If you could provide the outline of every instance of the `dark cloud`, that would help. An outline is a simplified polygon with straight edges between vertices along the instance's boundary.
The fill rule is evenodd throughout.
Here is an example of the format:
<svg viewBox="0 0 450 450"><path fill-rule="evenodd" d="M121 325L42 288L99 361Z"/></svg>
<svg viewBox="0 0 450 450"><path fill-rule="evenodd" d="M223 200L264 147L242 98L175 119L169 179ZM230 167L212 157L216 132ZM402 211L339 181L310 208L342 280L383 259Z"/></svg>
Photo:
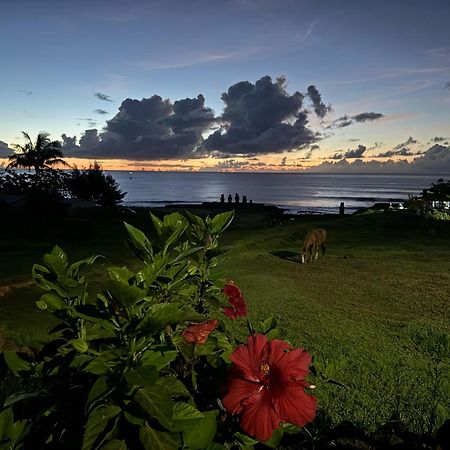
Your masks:
<svg viewBox="0 0 450 450"><path fill-rule="evenodd" d="M101 115L105 115L110 114L105 110L101 109L98 109L94 110L94 112Z"/></svg>
<svg viewBox="0 0 450 450"><path fill-rule="evenodd" d="M325 161L319 165L307 170L314 172L352 173L428 173L441 174L450 172L450 147L436 144L409 162L403 159L399 160L378 161L374 160L369 161L358 159L351 163L344 159L336 162Z"/></svg>
<svg viewBox="0 0 450 450"><path fill-rule="evenodd" d="M285 155L285 158L284 156L280 162L280 166L286 166L287 164L287 158Z"/></svg>
<svg viewBox="0 0 450 450"><path fill-rule="evenodd" d="M444 89L449 89L450 91L450 82L448 82L444 85Z"/></svg>
<svg viewBox="0 0 450 450"><path fill-rule="evenodd" d="M431 139L432 142L437 143L443 142L447 140L447 138L446 137L442 137L436 136Z"/></svg>
<svg viewBox="0 0 450 450"><path fill-rule="evenodd" d="M307 88L307 94L313 103L313 107L315 112L318 117L323 118L332 110L331 105L325 105L322 101L321 95L315 86L312 85Z"/></svg>
<svg viewBox="0 0 450 450"><path fill-rule="evenodd" d="M392 150L381 153L373 157L382 158L397 156L411 156L421 154L420 152L413 152L409 149L405 147L397 150Z"/></svg>
<svg viewBox="0 0 450 450"><path fill-rule="evenodd" d="M32 91L28 91L26 90L20 89L19 92L26 96L30 96L34 93Z"/></svg>
<svg viewBox="0 0 450 450"><path fill-rule="evenodd" d="M364 112L366 113L361 113L354 116L351 118L356 122L360 122L373 121L381 118L384 117L383 114L379 113L371 112Z"/></svg>
<svg viewBox="0 0 450 450"><path fill-rule="evenodd" d="M384 145L384 143L382 142L375 141L373 145L374 146L369 147L368 150L373 150L380 147Z"/></svg>
<svg viewBox="0 0 450 450"><path fill-rule="evenodd" d="M75 149L77 146L77 140L76 136L71 137L66 135L67 134L62 134L61 137L62 144L62 148L63 154L65 150L66 150L70 151Z"/></svg>
<svg viewBox="0 0 450 450"><path fill-rule="evenodd" d="M348 159L352 159L359 158L363 157L365 152L366 152L367 148L366 146L360 144L356 149L350 149L345 152L339 152L335 153L328 158L335 160Z"/></svg>
<svg viewBox="0 0 450 450"><path fill-rule="evenodd" d="M109 97L111 96L98 92L97 92L93 95L97 98L103 101L112 102L114 101Z"/></svg>
<svg viewBox="0 0 450 450"><path fill-rule="evenodd" d="M358 142L361 140L357 138L351 138L346 141L351 142Z"/></svg>
<svg viewBox="0 0 450 450"><path fill-rule="evenodd" d="M341 128L346 127L355 123L362 123L377 120L385 116L381 113L369 112L365 112L352 116L344 115L333 121L327 128Z"/></svg>
<svg viewBox="0 0 450 450"><path fill-rule="evenodd" d="M418 141L413 138L410 135L407 140L397 145L393 148L393 151L397 151L403 149L404 147L408 147L410 146L418 143Z"/></svg>
<svg viewBox="0 0 450 450"><path fill-rule="evenodd" d="M95 129L86 130L81 138L77 148L70 156L105 159L112 158L139 160L192 158L198 155L194 152L202 140L202 133L207 130L215 120L214 113L211 109L204 106L204 97L200 95L193 99L188 98L171 103L168 99L164 100L159 96L155 95L141 100L129 99L124 100L119 108L119 112L110 120L106 121L106 126L100 133Z"/></svg>
<svg viewBox="0 0 450 450"><path fill-rule="evenodd" d="M274 83L268 75L253 83L246 81L239 82L230 87L221 97L225 104L224 112L220 119L222 127L207 138L202 147L208 152L216 156L227 155L277 153L303 148L317 140L317 136L307 127L307 112L302 109L304 96L299 92L289 95L286 91L286 83L284 77L280 77Z"/></svg>
<svg viewBox="0 0 450 450"><path fill-rule="evenodd" d="M8 151L8 152L12 151L12 150L6 142L0 140L0 151Z"/></svg>

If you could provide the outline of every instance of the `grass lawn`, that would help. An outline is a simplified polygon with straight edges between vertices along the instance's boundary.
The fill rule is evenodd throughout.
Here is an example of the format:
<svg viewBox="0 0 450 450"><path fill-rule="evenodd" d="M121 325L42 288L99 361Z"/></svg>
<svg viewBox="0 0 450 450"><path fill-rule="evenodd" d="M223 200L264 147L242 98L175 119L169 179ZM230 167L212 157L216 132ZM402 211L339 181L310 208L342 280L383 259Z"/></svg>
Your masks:
<svg viewBox="0 0 450 450"><path fill-rule="evenodd" d="M314 381L320 406L336 423L347 419L369 431L393 418L399 418L412 432L430 433L450 417L450 303L450 223L426 221L401 214L374 214L360 216L332 217L306 216L283 220L281 224L270 227L249 225L250 221L240 220L224 235L221 269L227 278L235 281L241 288L249 305L251 320L263 319L272 315L278 320L283 338L310 351L319 374ZM105 264L137 265L124 244L125 235L120 218L112 219L106 216L78 223L88 229L85 236L73 241L64 232L33 236L25 239L12 235L0 241L0 286L11 286L9 290L0 291L0 322L4 335L20 344L43 339L51 322L47 313L37 312L34 303L40 293L33 285L13 287L17 283L29 280L32 263L40 261L43 254L58 243L74 261L99 252L106 257L105 263L96 265L90 276L100 285L105 276ZM318 226L328 229L329 249L325 260L303 265L298 262L297 256L307 230ZM147 232L151 226L143 211L124 219ZM322 382L326 379L333 379L346 387ZM76 222L64 225L76 228Z"/></svg>

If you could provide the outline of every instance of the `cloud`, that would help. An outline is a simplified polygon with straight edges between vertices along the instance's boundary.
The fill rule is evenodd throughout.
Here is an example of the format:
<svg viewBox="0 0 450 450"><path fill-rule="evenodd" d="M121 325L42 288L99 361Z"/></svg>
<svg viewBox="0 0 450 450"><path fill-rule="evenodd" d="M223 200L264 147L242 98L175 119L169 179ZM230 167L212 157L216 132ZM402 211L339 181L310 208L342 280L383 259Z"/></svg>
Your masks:
<svg viewBox="0 0 450 450"><path fill-rule="evenodd" d="M103 101L112 102L114 101L109 97L111 96L98 92L97 91L94 95L94 96Z"/></svg>
<svg viewBox="0 0 450 450"><path fill-rule="evenodd" d="M404 147L400 149L387 151L374 156L374 157L379 158L383 158L397 156L410 156L422 154L422 152L413 152L408 148Z"/></svg>
<svg viewBox="0 0 450 450"><path fill-rule="evenodd" d="M214 156L227 155L251 155L269 153L277 153L303 148L317 140L317 135L307 127L307 112L302 110L304 95L299 92L289 95L286 91L286 81L284 77L279 77L274 83L269 75L258 80L254 84L248 81L241 81L231 86L221 97L225 104L224 112L220 118L221 128L210 135L203 144L202 148Z"/></svg>
<svg viewBox="0 0 450 450"><path fill-rule="evenodd" d="M287 158L285 155L285 158L284 156L280 162L280 166L286 166L287 162Z"/></svg>
<svg viewBox="0 0 450 450"><path fill-rule="evenodd" d="M444 89L446 89L450 90L450 82L448 82L444 85Z"/></svg>
<svg viewBox="0 0 450 450"><path fill-rule="evenodd" d="M351 163L344 159L337 161L326 161L317 166L307 169L312 172L354 173L428 173L441 174L450 172L450 147L436 144L409 162L405 159L393 161L395 160L382 161L357 159Z"/></svg>
<svg viewBox="0 0 450 450"><path fill-rule="evenodd" d="M410 135L409 138L405 141L397 145L392 149L395 151L397 151L405 147L407 147L418 143L418 141L413 138Z"/></svg>
<svg viewBox="0 0 450 450"><path fill-rule="evenodd" d="M449 138L436 136L431 139L432 142L437 143L446 141Z"/></svg>
<svg viewBox="0 0 450 450"><path fill-rule="evenodd" d="M369 112L365 112L352 116L344 115L333 121L327 128L341 128L346 127L355 123L362 123L377 120L385 117L382 113Z"/></svg>
<svg viewBox="0 0 450 450"><path fill-rule="evenodd" d="M26 96L30 96L34 93L32 91L28 91L21 89L20 88L19 92Z"/></svg>
<svg viewBox="0 0 450 450"><path fill-rule="evenodd" d="M0 140L0 151L9 151L7 152L13 151L6 142Z"/></svg>
<svg viewBox="0 0 450 450"><path fill-rule="evenodd" d="M361 113L354 116L351 118L356 122L363 122L376 120L381 118L384 117L383 114L379 113L371 112L364 112L366 113Z"/></svg>
<svg viewBox="0 0 450 450"><path fill-rule="evenodd" d="M358 142L361 140L357 138L350 138L346 141L351 142Z"/></svg>
<svg viewBox="0 0 450 450"><path fill-rule="evenodd" d="M97 129L86 130L80 139L79 144L67 156L104 159L116 158L134 160L149 160L191 158L201 155L194 153L202 140L202 135L215 121L214 113L211 109L204 106L204 98L201 94L196 98L188 98L172 102L155 95L141 100L127 98L123 101L117 114L111 119L106 122L106 127L99 133Z"/></svg>
<svg viewBox="0 0 450 450"><path fill-rule="evenodd" d="M323 118L332 110L331 105L325 105L322 101L321 95L315 86L312 85L307 88L307 94L313 103L313 107L315 112L318 117Z"/></svg>
<svg viewBox="0 0 450 450"><path fill-rule="evenodd" d="M110 114L105 110L101 109L98 109L94 110L94 112L101 115L105 115Z"/></svg>
<svg viewBox="0 0 450 450"><path fill-rule="evenodd" d="M310 23L306 31L299 33L296 35L295 36L298 40L302 41L306 40L309 36L311 36L315 26L319 24L319 21L317 20Z"/></svg>
<svg viewBox="0 0 450 450"><path fill-rule="evenodd" d="M335 160L348 159L362 158L365 152L366 152L367 148L366 146L360 144L356 149L352 150L350 149L345 152L344 153L340 152L335 153L328 158Z"/></svg>

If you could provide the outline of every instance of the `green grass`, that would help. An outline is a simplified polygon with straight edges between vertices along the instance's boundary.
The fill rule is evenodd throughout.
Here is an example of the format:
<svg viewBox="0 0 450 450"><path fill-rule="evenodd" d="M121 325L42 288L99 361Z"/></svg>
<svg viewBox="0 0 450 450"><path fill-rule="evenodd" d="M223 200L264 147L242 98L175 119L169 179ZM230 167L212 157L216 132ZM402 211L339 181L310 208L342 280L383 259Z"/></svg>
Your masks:
<svg viewBox="0 0 450 450"><path fill-rule="evenodd" d="M314 357L314 364L325 378L332 378L348 388L324 383L320 377L314 380L320 407L337 423L347 419L367 430L373 430L393 417L399 418L412 432L431 433L450 416L449 402L450 394L450 257L450 225L399 214L374 214L369 216L329 217L299 217L294 220L285 220L281 226L254 228L243 218L224 237L221 270L240 286L249 304L250 318L255 321L273 315L278 321L282 337L307 349ZM84 240L72 241L62 235L53 240L48 236L43 239L11 239L0 242L0 248L7 257L0 262L0 285L29 277L32 262L39 262L43 254L56 242L75 260L97 253L105 255L108 263L132 265L137 264L124 245L125 233L118 219L103 217L92 221L90 234ZM10 339L24 343L45 340L45 332L51 325L48 314L37 312L34 303L40 292L33 287L13 289L0 299L0 322L6 325L3 329ZM316 226L327 228L329 235L329 249L325 260L303 265L298 262L297 256L307 230ZM125 219L138 227L149 229L146 213L140 212ZM105 277L105 266L97 265L89 276L100 286Z"/></svg>

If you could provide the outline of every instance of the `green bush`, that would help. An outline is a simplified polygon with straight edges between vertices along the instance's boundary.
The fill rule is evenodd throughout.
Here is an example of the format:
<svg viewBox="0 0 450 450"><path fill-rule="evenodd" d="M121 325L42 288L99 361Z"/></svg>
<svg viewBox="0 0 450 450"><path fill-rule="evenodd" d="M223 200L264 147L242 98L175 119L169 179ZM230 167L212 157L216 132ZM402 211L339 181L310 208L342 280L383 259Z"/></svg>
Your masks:
<svg viewBox="0 0 450 450"><path fill-rule="evenodd" d="M236 445L249 449L258 441L242 433L237 416L229 413L221 403L222 389L229 376L230 358L239 342L232 332L233 319L241 320L246 313L246 304L238 288L231 283L226 286L234 295L218 287L220 280L213 272L218 263L215 253L221 233L231 222L234 213L224 213L204 220L191 214L173 213L162 220L150 215L157 236L152 243L139 229L125 223L130 247L142 263L138 271L132 271L126 267L109 267L107 286L98 292L91 286L85 270L102 257L94 256L71 264L65 253L58 247L44 257L44 262L33 266L33 278L45 292L36 303L39 309L52 314L59 322L51 332L52 338L33 358L6 351L4 357L8 366L26 388L6 398L0 418L0 442L13 448L66 449L175 449L179 448L220 450ZM250 333L264 341L276 337L276 320L270 319L256 325L247 322ZM291 346L277 339L273 345L284 349L278 357L301 355L307 365L311 358L299 350L287 351ZM285 431L292 432L300 429L286 423L280 425L267 444L276 446ZM309 386L302 378L292 382L299 383L301 394L308 397L303 388ZM266 375L271 368L263 359L260 370Z"/></svg>

